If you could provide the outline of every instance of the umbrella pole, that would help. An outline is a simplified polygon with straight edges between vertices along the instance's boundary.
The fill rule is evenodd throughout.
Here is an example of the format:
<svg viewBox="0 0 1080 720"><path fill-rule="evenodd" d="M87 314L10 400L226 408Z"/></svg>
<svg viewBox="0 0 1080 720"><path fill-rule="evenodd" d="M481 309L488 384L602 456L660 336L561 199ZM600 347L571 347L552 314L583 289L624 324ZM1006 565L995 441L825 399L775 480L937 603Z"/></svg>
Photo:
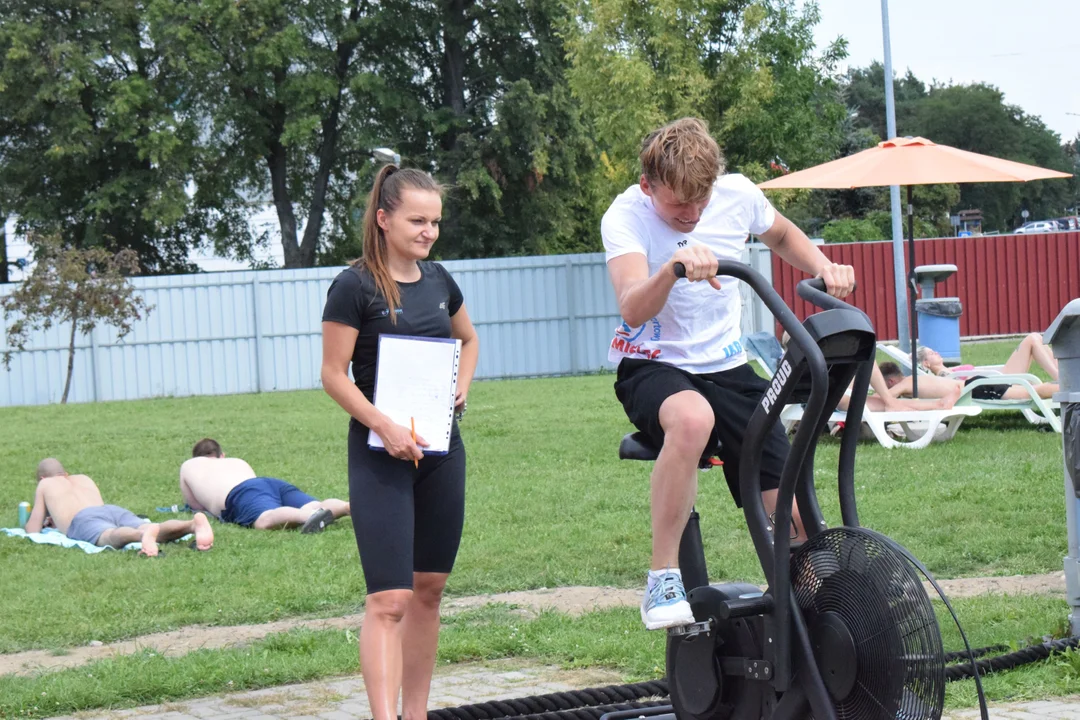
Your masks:
<svg viewBox="0 0 1080 720"><path fill-rule="evenodd" d="M912 376L912 398L918 398L917 381L918 374L917 355L917 339L916 296L917 286L915 272L915 265L916 259L914 242L912 185L907 185L907 192L909 264L908 280L910 344Z"/></svg>

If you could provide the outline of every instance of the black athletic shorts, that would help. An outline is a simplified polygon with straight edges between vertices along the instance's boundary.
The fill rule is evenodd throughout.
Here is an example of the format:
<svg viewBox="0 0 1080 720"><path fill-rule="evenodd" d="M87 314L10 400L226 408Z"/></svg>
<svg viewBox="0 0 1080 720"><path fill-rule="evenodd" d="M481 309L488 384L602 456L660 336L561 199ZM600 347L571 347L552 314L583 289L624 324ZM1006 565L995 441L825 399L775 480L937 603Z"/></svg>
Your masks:
<svg viewBox="0 0 1080 720"><path fill-rule="evenodd" d="M413 589L413 572L450 573L454 565L461 537L464 519L466 454L455 422L448 454L442 455L427 454L415 469L412 462L395 458L384 451L371 449L367 443L369 429L351 418L348 439L348 462L351 515L368 594L394 589Z"/></svg>
<svg viewBox="0 0 1080 720"><path fill-rule="evenodd" d="M658 447L662 447L664 435L659 419L660 407L667 398L681 391L694 390L703 395L714 411L715 421L711 443L719 442L722 446L720 455L729 489L737 506L742 506L739 484L739 459L742 447L742 440L751 416L757 407L768 386L768 381L758 376L747 363L727 371L696 375L659 361L624 358L618 366L615 391L630 421ZM763 446L761 476L762 490L778 488L782 470L790 449L790 444L781 423L777 422L767 437Z"/></svg>
<svg viewBox="0 0 1080 720"><path fill-rule="evenodd" d="M1012 386L1009 384L987 384L974 387L970 393L974 399L983 400L998 400L1002 399L1005 392ZM971 376L965 382L965 387L976 380L982 379L986 376Z"/></svg>

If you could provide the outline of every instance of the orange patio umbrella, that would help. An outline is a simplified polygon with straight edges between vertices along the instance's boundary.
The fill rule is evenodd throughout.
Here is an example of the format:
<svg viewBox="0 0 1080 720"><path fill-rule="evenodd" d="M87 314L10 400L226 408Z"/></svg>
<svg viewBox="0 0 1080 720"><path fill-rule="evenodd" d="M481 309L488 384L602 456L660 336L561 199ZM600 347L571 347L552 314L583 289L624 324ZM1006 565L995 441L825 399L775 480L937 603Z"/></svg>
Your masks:
<svg viewBox="0 0 1080 720"><path fill-rule="evenodd" d="M912 185L929 184L987 182L1025 182L1038 179L1067 178L1070 174L992 157L938 144L921 137L891 139L853 155L779 177L759 184L761 189L806 188L829 189L847 189L876 186L907 186L909 281L909 320L911 343L913 395L917 395L916 348L917 333L915 311L916 282L914 273L915 261L913 224Z"/></svg>

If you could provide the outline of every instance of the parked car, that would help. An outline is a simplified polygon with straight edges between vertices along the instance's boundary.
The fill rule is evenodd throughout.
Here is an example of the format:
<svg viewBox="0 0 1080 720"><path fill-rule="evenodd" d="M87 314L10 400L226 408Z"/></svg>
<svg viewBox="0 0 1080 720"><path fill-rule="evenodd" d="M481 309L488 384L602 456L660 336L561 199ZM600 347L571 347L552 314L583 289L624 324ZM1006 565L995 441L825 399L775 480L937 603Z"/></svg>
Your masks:
<svg viewBox="0 0 1080 720"><path fill-rule="evenodd" d="M1021 227L1014 230L1015 234L1026 234L1048 232L1058 232L1059 228L1056 222L1052 221L1034 221L1025 224Z"/></svg>

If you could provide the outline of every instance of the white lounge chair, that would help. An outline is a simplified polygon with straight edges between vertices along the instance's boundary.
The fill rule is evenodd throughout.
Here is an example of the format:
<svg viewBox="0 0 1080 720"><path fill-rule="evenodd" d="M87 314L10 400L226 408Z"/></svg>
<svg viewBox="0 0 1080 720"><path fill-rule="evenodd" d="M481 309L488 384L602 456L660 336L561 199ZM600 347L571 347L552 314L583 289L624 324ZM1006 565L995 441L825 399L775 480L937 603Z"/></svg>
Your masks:
<svg viewBox="0 0 1080 720"><path fill-rule="evenodd" d="M952 379L963 380L975 376L983 376L966 385L956 405L961 406L974 406L989 410L1002 411L1019 411L1031 423L1037 425L1049 425L1055 432L1062 433L1062 428L1059 416L1060 404L1055 401L1041 398L1034 387L1043 382L1036 376L1028 373L1006 374L1002 372L1004 365L979 366L971 370L949 373ZM972 392L977 386L1007 384L1022 387L1027 391L1029 397L1022 399L1008 399L992 400L972 397ZM911 357L897 347L878 342L876 348L894 360L910 375L911 369ZM918 370L920 377L932 375L921 366Z"/></svg>
<svg viewBox="0 0 1080 720"><path fill-rule="evenodd" d="M872 433L875 438L884 448L923 449L933 442L944 442L953 438L965 418L980 414L982 408L974 406L958 406L948 409L905 411L888 411L876 412L863 408L862 422ZM786 429L790 432L796 422L802 419L803 408L801 404L787 405L780 415ZM846 422L846 412L837 410L832 413L829 420L830 426ZM906 440L896 438L889 431L888 427L895 424L900 427Z"/></svg>

